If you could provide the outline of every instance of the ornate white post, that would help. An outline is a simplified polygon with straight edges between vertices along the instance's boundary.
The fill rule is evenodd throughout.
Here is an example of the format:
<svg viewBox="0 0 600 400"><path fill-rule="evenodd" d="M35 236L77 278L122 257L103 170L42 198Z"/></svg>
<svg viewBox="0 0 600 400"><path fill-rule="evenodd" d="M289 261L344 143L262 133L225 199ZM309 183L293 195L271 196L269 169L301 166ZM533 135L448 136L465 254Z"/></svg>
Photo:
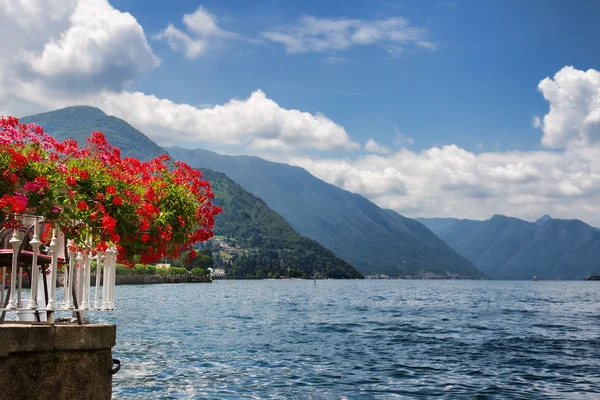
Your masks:
<svg viewBox="0 0 600 400"><path fill-rule="evenodd" d="M58 260L57 237L58 225L55 225L52 232L52 237L50 243L51 264L50 277L50 289L49 300L47 305L46 310L51 311L56 311L56 280ZM53 322L53 316L51 316L49 322Z"/></svg>
<svg viewBox="0 0 600 400"><path fill-rule="evenodd" d="M82 285L82 296L81 309L85 310L89 310L90 298L90 276L92 256L91 252L86 255L83 267L82 280L83 278Z"/></svg>
<svg viewBox="0 0 600 400"><path fill-rule="evenodd" d="M95 310L99 310L101 306L100 299L99 300L100 286L100 281L102 273L102 262L103 254L102 252L98 252L96 258L97 262L96 267L96 276L95 295L94 308Z"/></svg>
<svg viewBox="0 0 600 400"><path fill-rule="evenodd" d="M34 310L38 309L37 300L37 286L39 270L38 262L39 250L41 243L39 239L39 217L35 217L34 234L32 240L29 242L33 249L33 257L30 276L30 298L28 306L29 309Z"/></svg>
<svg viewBox="0 0 600 400"><path fill-rule="evenodd" d="M22 300L22 277L23 273L22 270L22 266L18 266L18 284L17 297L18 295L17 302L17 308L19 309L23 307Z"/></svg>
<svg viewBox="0 0 600 400"><path fill-rule="evenodd" d="M0 289L0 296L2 304L0 304L3 308L4 307L4 303L3 305L4 300L6 275L6 267L2 267L1 277L2 279Z"/></svg>
<svg viewBox="0 0 600 400"><path fill-rule="evenodd" d="M81 287L82 275L84 257L82 253L78 251L76 258L76 264L74 270L75 278L74 283L75 291L77 298L78 303L77 308L81 309L81 303L82 299L80 287Z"/></svg>
<svg viewBox="0 0 600 400"><path fill-rule="evenodd" d="M64 279L65 283L65 304L64 308L69 310L74 308L72 300L73 279L76 259L75 261L75 252L72 251L73 241L71 241L71 245L69 245L67 249L68 253L69 262L68 269L68 273L66 274Z"/></svg>
<svg viewBox="0 0 600 400"><path fill-rule="evenodd" d="M116 270L116 253L113 248L109 248L106 252L104 264L105 268L104 282L103 287L103 303L102 310L114 310L114 299L113 295L114 291L114 286Z"/></svg>
<svg viewBox="0 0 600 400"><path fill-rule="evenodd" d="M105 256L103 266L104 267L102 291L102 301L101 310L108 310L108 296L110 277L111 250L109 249L105 252Z"/></svg>
<svg viewBox="0 0 600 400"><path fill-rule="evenodd" d="M111 249L111 264L110 283L109 298L109 302L108 306L109 310L114 310L114 297L116 278L116 265L117 255L116 248Z"/></svg>
<svg viewBox="0 0 600 400"><path fill-rule="evenodd" d="M21 241L17 233L17 229L13 229L13 234L9 242L13 248L12 266L11 283L11 289L9 302L6 309L11 309L13 310L17 308L17 302L15 298L14 293L16 289L17 265L17 254L19 246Z"/></svg>

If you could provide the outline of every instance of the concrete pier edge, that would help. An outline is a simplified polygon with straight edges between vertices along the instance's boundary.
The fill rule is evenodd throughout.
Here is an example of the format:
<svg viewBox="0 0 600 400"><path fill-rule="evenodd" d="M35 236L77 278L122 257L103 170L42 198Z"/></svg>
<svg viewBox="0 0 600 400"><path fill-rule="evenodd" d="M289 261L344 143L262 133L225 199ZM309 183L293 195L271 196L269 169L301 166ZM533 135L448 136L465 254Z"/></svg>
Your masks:
<svg viewBox="0 0 600 400"><path fill-rule="evenodd" d="M72 399L77 398L94 399L110 399L112 394L112 348L116 342L116 324L87 324L83 325L6 322L0 326L0 395L10 399Z"/></svg>

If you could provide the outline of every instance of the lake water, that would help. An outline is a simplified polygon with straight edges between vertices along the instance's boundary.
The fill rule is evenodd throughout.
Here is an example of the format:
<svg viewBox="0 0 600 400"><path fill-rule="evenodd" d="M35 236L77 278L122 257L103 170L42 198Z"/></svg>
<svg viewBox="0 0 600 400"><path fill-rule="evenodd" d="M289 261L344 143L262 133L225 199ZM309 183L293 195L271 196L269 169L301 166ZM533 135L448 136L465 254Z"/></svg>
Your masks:
<svg viewBox="0 0 600 400"><path fill-rule="evenodd" d="M446 281L421 280L365 281L313 281L292 280L288 281L222 281L212 284L182 284L135 286L117 286L117 312L92 316L94 321L109 321L118 323L117 343L112 355L122 361L122 369L114 378L114 397L125 399L168 398L309 398L313 399L466 398L537 398L541 399L600 398L600 282Z"/></svg>

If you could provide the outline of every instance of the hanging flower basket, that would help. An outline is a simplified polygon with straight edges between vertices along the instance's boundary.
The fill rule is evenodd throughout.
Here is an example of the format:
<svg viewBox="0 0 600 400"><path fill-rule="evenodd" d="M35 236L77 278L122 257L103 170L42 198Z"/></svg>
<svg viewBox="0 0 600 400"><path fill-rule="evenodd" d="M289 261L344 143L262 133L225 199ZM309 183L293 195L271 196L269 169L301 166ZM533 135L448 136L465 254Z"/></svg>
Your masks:
<svg viewBox="0 0 600 400"><path fill-rule="evenodd" d="M222 210L211 202L213 195L209 183L203 180L200 172L179 161L171 162L166 154L148 162L142 162L135 158L121 157L120 150L108 144L102 132L94 132L82 148L73 140L58 141L45 133L42 128L34 124L19 124L17 117L0 118L0 217L6 227L14 227L20 223L17 214L37 215L48 225L44 232L51 232L50 226L58 226L72 242L70 251L89 254L115 247L117 251L117 261L132 266L136 263L153 263L167 256L178 256L183 250L190 250L196 242L208 240L213 234L214 217Z"/></svg>

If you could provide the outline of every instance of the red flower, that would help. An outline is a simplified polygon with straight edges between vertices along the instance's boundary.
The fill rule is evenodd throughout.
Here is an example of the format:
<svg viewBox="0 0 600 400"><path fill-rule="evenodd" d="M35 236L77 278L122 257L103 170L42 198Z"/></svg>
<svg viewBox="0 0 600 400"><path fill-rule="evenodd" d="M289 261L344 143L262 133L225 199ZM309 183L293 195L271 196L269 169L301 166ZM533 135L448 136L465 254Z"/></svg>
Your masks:
<svg viewBox="0 0 600 400"><path fill-rule="evenodd" d="M123 204L123 201L121 197L119 196L114 196L112 202L113 200L113 204L120 206Z"/></svg>
<svg viewBox="0 0 600 400"><path fill-rule="evenodd" d="M69 185L76 185L77 181L75 177L71 176L68 176L66 179L66 183Z"/></svg>
<svg viewBox="0 0 600 400"><path fill-rule="evenodd" d="M116 194L116 188L114 186L110 185L108 187L107 185L106 192L107 194L114 195Z"/></svg>
<svg viewBox="0 0 600 400"><path fill-rule="evenodd" d="M143 231L145 231L149 229L150 225L150 223L146 220L145 219L141 221L140 225L140 229Z"/></svg>
<svg viewBox="0 0 600 400"><path fill-rule="evenodd" d="M86 202L84 201L79 201L77 205L77 207L78 209L83 211L88 209L88 206Z"/></svg>

